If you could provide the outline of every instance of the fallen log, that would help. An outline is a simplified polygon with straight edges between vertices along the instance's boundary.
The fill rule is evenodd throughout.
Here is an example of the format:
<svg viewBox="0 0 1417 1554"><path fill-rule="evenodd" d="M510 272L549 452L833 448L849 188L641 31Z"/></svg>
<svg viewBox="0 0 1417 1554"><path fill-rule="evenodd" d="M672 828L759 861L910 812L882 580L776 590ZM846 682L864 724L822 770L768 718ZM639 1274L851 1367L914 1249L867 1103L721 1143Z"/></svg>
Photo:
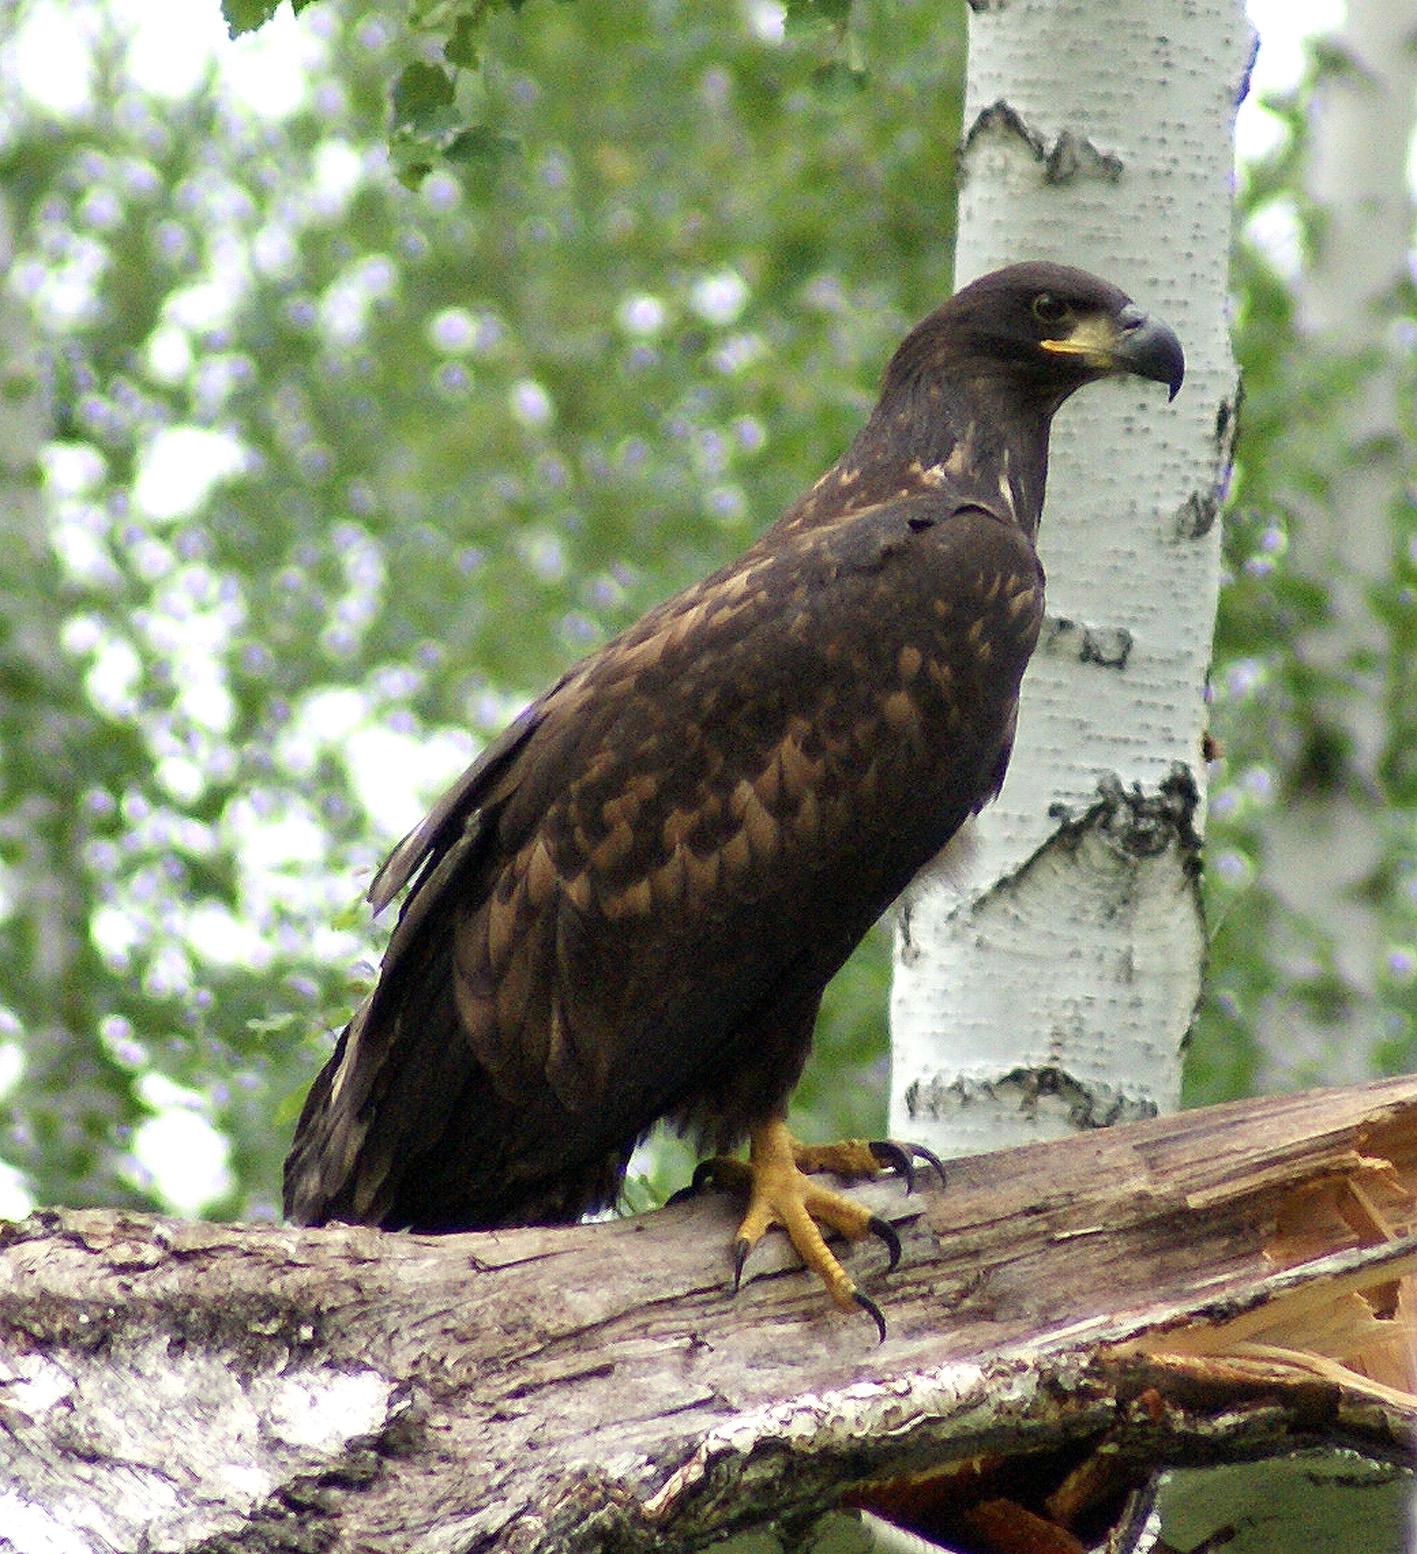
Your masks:
<svg viewBox="0 0 1417 1554"><path fill-rule="evenodd" d="M890 1324L882 1344L868 1319L835 1311L776 1241L756 1251L742 1291L729 1294L728 1250L737 1205L713 1195L630 1219L583 1226L427 1237L370 1230L192 1223L122 1212L54 1210L0 1228L0 1532L19 1551L238 1550L690 1550L744 1528L797 1529L843 1505L919 1526L973 1528L974 1547L1023 1547L1008 1530L1039 1523L1076 1542L1117 1520L1159 1466L1243 1461L1327 1442L1358 1447L1369 1461L1406 1464L1417 1415L1412 1366L1412 1275L1417 1263L1417 1077L1357 1087L1235 1103L951 1163L948 1187L878 1181L858 1191L900 1230L905 1255L888 1278L875 1244L846 1254Z"/></svg>

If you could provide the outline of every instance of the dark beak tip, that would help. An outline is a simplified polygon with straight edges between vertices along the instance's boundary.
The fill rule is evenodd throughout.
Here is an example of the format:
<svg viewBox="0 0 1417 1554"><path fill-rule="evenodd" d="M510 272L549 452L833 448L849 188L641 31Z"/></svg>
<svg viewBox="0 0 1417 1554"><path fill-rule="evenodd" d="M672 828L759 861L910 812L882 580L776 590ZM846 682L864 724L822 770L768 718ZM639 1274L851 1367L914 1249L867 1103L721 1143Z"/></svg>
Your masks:
<svg viewBox="0 0 1417 1554"><path fill-rule="evenodd" d="M1168 403L1174 400L1183 385L1185 374L1185 366L1183 354L1177 342L1175 369L1167 382L1168 390Z"/></svg>
<svg viewBox="0 0 1417 1554"><path fill-rule="evenodd" d="M1141 376L1166 384L1168 391L1168 402L1175 398L1183 383L1185 372L1184 352L1177 336L1168 326L1142 314L1126 331L1127 348L1123 357L1130 370Z"/></svg>
<svg viewBox="0 0 1417 1554"><path fill-rule="evenodd" d="M1170 372L1166 379L1168 390L1168 403L1174 400L1183 385L1185 374L1185 362L1184 351L1175 333L1165 326L1159 326L1167 343L1167 354L1170 359Z"/></svg>

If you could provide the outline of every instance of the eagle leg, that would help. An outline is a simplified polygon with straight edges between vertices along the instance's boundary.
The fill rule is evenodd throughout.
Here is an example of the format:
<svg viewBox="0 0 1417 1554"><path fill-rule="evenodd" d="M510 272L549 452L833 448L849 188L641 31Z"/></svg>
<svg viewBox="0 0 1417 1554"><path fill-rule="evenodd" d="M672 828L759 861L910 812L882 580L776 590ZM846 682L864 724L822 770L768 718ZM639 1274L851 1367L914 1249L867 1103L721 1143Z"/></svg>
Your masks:
<svg viewBox="0 0 1417 1554"><path fill-rule="evenodd" d="M748 1190L749 1203L734 1242L734 1286L737 1290L748 1254L770 1227L783 1227L807 1267L818 1274L835 1304L846 1310L860 1308L872 1317L883 1340L885 1321L876 1303L860 1292L826 1244L823 1231L834 1231L854 1241L873 1234L887 1245L890 1270L898 1264L901 1248L895 1227L844 1195L811 1182L807 1170L831 1169L854 1175L875 1175L881 1170L867 1145L848 1140L846 1155L832 1155L831 1147L800 1146L779 1117L751 1131L749 1161L719 1160L704 1163L695 1174L696 1187L710 1179L718 1186Z"/></svg>

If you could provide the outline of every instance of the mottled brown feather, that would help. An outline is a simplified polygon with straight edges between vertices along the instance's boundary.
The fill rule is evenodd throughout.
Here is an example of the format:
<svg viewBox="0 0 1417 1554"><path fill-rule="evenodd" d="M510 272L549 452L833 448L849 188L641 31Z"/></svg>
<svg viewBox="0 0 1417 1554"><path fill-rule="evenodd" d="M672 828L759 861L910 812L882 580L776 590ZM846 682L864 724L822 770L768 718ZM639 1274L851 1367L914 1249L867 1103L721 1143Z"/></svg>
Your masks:
<svg viewBox="0 0 1417 1554"><path fill-rule="evenodd" d="M370 893L377 908L409 888L376 985L310 1091L286 1169L287 1211L302 1222L348 1219L437 1230L573 1217L613 1198L632 1145L656 1119L667 1116L721 1150L780 1109L804 1062L822 989L854 945L918 869L999 789L1012 743L1019 683L1042 621L1042 577L1031 541L1042 503L1049 417L1069 392L1100 372L1067 355L1041 351L1030 300L1042 290L1066 295L1077 309L1120 317L1126 298L1081 272L1025 265L963 292L910 335L894 357L876 413L840 461L743 556L664 604L567 673L491 746L392 855Z"/></svg>

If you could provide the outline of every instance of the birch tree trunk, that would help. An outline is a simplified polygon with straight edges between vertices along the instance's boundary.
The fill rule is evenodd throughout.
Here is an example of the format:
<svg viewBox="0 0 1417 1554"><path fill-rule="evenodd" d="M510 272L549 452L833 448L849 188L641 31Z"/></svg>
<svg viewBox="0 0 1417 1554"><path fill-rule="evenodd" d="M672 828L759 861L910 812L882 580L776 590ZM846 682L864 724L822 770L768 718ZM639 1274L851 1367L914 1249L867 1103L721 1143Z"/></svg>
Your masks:
<svg viewBox="0 0 1417 1554"><path fill-rule="evenodd" d="M1299 517L1291 564L1328 595L1327 624L1295 646L1305 661L1343 686L1316 709L1321 727L1347 749L1347 771L1333 772L1322 786L1304 782L1266 822L1264 878L1292 917L1320 928L1348 996L1326 1022L1304 1000L1281 995L1259 1014L1259 1035L1276 1079L1314 1068L1334 1079L1366 1075L1383 1031L1380 995L1386 949L1381 895L1364 887L1384 869L1393 817L1382 791L1389 694L1411 684L1391 662L1394 648L1368 594L1390 576L1395 548L1406 542L1394 526L1399 512L1410 527L1412 457L1399 406L1399 381L1412 345L1399 337L1394 303L1409 277L1415 212L1407 172L1417 103L1417 19L1409 7L1382 0L1350 0L1337 44L1347 64L1324 74L1314 91L1307 190L1323 222L1296 286L1300 325L1315 364L1361 364L1352 389L1321 428L1302 404L1296 408L1295 433L1318 439L1332 490L1316 497L1311 487L1284 493ZM1314 975L1312 948L1282 937L1274 949L1284 986L1293 988Z"/></svg>
<svg viewBox="0 0 1417 1554"><path fill-rule="evenodd" d="M1048 576L1048 622L1024 689L1018 739L1001 798L982 818L967 881L922 875L905 898L897 935L891 1130L949 1153L1016 1143L1171 1108L1178 1102L1181 1054L1199 992L1204 933L1198 891L1198 850L1205 782L1201 751L1218 566L1217 514L1228 473L1237 381L1225 327L1234 117L1253 47L1240 0L1123 0L1103 7L1084 0L1016 0L998 9L976 4L971 19L957 274L960 285L995 266L1036 256L1080 265L1113 280L1178 330L1187 351L1187 383L1173 407L1137 383L1105 383L1078 397L1056 420L1040 550Z"/></svg>

